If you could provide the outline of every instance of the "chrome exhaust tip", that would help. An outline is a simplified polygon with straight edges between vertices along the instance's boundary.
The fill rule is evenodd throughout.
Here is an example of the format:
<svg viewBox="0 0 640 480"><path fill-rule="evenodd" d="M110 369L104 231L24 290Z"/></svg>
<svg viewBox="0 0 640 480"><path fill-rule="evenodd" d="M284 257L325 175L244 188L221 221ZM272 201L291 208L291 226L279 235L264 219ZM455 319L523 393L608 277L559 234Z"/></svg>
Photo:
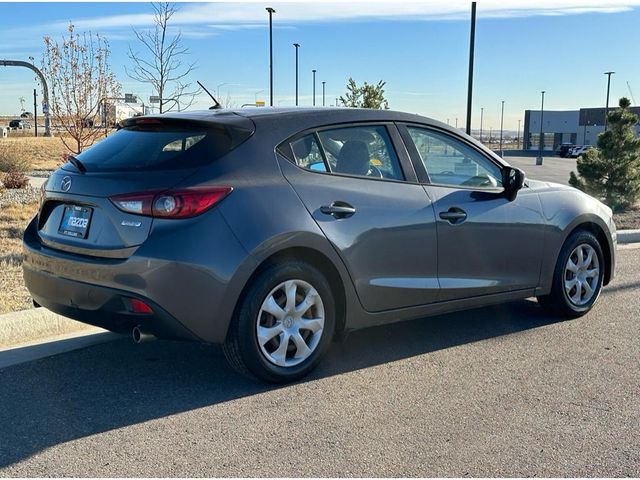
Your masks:
<svg viewBox="0 0 640 480"><path fill-rule="evenodd" d="M133 328L132 332L132 336L134 343L138 344L149 341L153 340L156 338L154 335L142 331L139 326L137 326Z"/></svg>

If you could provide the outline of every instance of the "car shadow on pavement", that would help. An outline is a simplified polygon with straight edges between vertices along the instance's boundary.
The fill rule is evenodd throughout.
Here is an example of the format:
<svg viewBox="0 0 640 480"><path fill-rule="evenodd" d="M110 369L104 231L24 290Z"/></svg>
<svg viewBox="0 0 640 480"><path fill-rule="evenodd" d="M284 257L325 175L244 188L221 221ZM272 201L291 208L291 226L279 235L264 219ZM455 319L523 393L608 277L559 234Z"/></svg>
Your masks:
<svg viewBox="0 0 640 480"><path fill-rule="evenodd" d="M158 341L136 345L128 338L6 368L0 371L0 468L11 465L55 445L107 431L255 394L277 388L291 388L267 385L238 376L227 366L220 348L190 343ZM311 381L464 344L545 326L558 320L545 315L535 301L525 300L503 305L399 323L353 332L342 343L335 343L322 363L304 382Z"/></svg>

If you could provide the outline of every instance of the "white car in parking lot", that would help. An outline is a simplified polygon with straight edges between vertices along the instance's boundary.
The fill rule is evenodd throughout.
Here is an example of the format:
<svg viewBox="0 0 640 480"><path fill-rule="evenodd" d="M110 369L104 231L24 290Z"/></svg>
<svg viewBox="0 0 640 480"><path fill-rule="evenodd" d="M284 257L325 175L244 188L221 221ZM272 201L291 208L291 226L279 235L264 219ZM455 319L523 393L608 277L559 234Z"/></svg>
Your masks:
<svg viewBox="0 0 640 480"><path fill-rule="evenodd" d="M570 150L569 154L567 156L570 158L576 158L590 150L594 148L592 145L586 145L582 146L577 146Z"/></svg>

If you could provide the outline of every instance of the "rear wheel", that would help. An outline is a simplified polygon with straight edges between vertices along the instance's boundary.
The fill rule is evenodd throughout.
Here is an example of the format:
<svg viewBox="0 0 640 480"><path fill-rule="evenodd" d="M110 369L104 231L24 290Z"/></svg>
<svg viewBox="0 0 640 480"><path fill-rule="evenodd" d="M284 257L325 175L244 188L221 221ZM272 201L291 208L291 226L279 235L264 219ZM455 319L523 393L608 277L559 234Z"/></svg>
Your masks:
<svg viewBox="0 0 640 480"><path fill-rule="evenodd" d="M597 239L590 231L577 231L568 238L561 251L554 272L552 289L549 295L538 297L538 302L546 309L555 314L572 317L577 317L586 314L594 305L601 291L604 274L604 261L601 247Z"/></svg>
<svg viewBox="0 0 640 480"><path fill-rule="evenodd" d="M242 300L232 322L223 350L231 366L240 373L252 375L269 382L282 383L296 380L310 372L317 364L329 345L335 329L335 309L333 296L326 278L314 267L303 262L290 261L270 266L253 280Z"/></svg>

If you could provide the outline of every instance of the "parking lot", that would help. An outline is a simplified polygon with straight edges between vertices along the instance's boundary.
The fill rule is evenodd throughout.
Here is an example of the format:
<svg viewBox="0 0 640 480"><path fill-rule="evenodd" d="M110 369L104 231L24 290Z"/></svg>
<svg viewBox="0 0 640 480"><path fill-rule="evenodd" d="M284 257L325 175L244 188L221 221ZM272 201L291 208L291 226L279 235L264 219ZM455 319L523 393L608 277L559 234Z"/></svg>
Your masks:
<svg viewBox="0 0 640 480"><path fill-rule="evenodd" d="M549 154L543 158L543 165L536 165L536 157L511 156L505 151L504 159L510 164L524 170L527 177L538 180L554 182L564 184L568 184L570 171L576 171L576 167L577 159L563 158Z"/></svg>
<svg viewBox="0 0 640 480"><path fill-rule="evenodd" d="M619 252L618 276L588 316L564 322L545 315L533 300L392 325L353 333L344 343L334 345L325 362L305 382L276 388L250 381L235 375L226 365L219 348L174 342L154 342L138 345L124 339L0 370L0 474L4 476L415 476L640 476L640 331L638 320L640 309L640 250L624 246Z"/></svg>

